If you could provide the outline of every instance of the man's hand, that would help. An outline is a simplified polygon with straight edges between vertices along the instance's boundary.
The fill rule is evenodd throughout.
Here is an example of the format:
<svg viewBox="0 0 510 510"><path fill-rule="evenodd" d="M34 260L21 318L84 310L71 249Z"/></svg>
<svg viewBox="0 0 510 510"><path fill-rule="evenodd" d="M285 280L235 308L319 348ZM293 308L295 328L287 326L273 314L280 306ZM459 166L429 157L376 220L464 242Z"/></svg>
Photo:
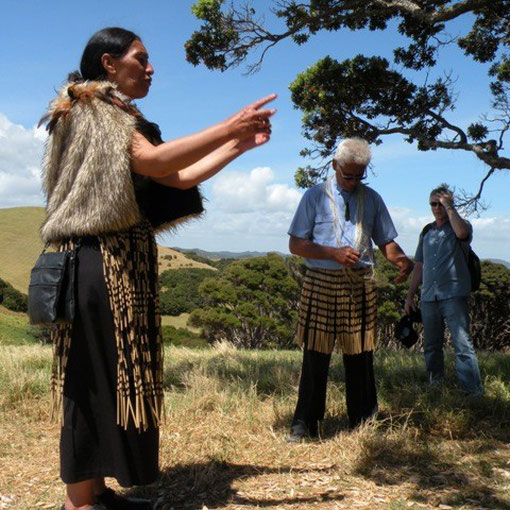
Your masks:
<svg viewBox="0 0 510 510"><path fill-rule="evenodd" d="M454 200L453 196L450 192L446 192L444 191L437 194L439 200L445 209L449 209L454 207Z"/></svg>
<svg viewBox="0 0 510 510"><path fill-rule="evenodd" d="M398 276L394 278L394 283L401 283L407 280L408 276L412 272L414 265L412 261L408 257L404 255L400 255L397 259L395 263L399 270Z"/></svg>
<svg viewBox="0 0 510 510"><path fill-rule="evenodd" d="M353 267L359 259L362 253L350 247L343 247L334 249L334 260L339 263L346 267Z"/></svg>
<svg viewBox="0 0 510 510"><path fill-rule="evenodd" d="M417 308L416 307L414 301L414 295L415 294L411 295L408 294L408 295L405 302L404 310L406 315L408 315L413 311Z"/></svg>
<svg viewBox="0 0 510 510"><path fill-rule="evenodd" d="M307 258L318 260L332 260L343 265L345 267L353 267L359 259L361 255L360 252L350 247L345 247L339 248L328 246L319 245L310 240L290 235L289 244L289 250L292 254Z"/></svg>

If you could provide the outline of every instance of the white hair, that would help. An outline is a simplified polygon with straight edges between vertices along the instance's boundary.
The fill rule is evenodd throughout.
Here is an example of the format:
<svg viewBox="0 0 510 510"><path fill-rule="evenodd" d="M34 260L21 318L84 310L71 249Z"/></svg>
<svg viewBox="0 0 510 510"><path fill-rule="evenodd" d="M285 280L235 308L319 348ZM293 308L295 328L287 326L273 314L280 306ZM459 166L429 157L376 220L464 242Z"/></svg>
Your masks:
<svg viewBox="0 0 510 510"><path fill-rule="evenodd" d="M348 164L354 164L366 167L368 166L371 160L371 150L369 144L364 140L360 138L347 138L340 143L333 158L336 162L338 166L342 167Z"/></svg>

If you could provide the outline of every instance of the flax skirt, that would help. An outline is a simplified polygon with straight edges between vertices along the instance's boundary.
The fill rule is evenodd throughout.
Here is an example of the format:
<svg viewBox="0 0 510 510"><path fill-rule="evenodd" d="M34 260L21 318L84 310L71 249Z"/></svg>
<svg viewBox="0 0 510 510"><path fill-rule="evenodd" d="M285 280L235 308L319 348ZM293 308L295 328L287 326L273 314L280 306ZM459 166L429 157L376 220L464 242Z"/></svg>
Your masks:
<svg viewBox="0 0 510 510"><path fill-rule="evenodd" d="M358 270L351 274L341 271L308 268L303 284L299 310L297 341L304 349L297 404L294 415L293 426L300 421L305 423L312 435L316 435L318 426L317 422L323 419L325 413L328 372L332 352L335 348L343 353L347 410L351 427L356 426L377 413L377 397L373 365L373 350L375 346L376 292L375 284L369 270Z"/></svg>
<svg viewBox="0 0 510 510"><path fill-rule="evenodd" d="M132 421L126 429L117 424L117 352L113 322L103 268L102 255L96 238L83 239L78 253L77 292L77 305L75 321L73 325L69 358L67 362L63 400L63 423L60 446L61 458L61 479L68 484L100 477L113 477L124 487L153 483L158 475L158 457L159 435L158 428L151 424L146 431L139 432ZM149 339L155 339L157 334L153 320L149 320ZM149 341L151 352L156 350L155 341ZM156 312L152 308L150 316ZM156 351L151 358L156 359Z"/></svg>

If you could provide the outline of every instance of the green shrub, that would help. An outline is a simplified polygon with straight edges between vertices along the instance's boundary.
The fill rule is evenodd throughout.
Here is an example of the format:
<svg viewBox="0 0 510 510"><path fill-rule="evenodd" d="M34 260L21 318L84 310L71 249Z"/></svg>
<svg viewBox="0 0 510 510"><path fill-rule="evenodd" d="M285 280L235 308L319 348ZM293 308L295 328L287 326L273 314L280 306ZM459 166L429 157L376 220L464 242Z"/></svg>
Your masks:
<svg viewBox="0 0 510 510"><path fill-rule="evenodd" d="M203 300L198 291L199 284L207 277L215 276L216 272L212 269L192 268L187 269L168 270L161 273L159 280L161 290L160 295L160 307L162 315L167 315L176 316L186 312L188 313L197 308L200 308L203 304Z"/></svg>
<svg viewBox="0 0 510 510"><path fill-rule="evenodd" d="M27 312L27 296L17 290L8 283L0 279L0 302L3 306L12 311L19 312Z"/></svg>
<svg viewBox="0 0 510 510"><path fill-rule="evenodd" d="M177 346L183 346L193 348L201 348L208 347L207 341L197 334L189 330L182 328L176 328L173 326L168 325L162 327L163 339L164 344L169 344Z"/></svg>

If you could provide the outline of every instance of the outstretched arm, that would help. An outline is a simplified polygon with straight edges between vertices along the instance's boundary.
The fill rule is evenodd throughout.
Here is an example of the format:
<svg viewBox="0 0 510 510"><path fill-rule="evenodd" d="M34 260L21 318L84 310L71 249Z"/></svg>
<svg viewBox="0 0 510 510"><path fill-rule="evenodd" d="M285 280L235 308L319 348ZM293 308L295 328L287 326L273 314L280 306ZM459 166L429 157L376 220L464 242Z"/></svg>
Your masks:
<svg viewBox="0 0 510 510"><path fill-rule="evenodd" d="M264 105L275 99L276 95L272 94L252 103L224 121L214 125L200 132L155 146L148 141L144 136L137 132L133 136L131 151L132 165L133 172L152 177L159 178L168 176L192 165L231 140L243 141L270 134L270 117L275 113L275 109L261 109Z"/></svg>
<svg viewBox="0 0 510 510"><path fill-rule="evenodd" d="M265 143L270 139L269 135L265 135L259 134L250 141L246 141L230 140L215 150L209 153L201 159L192 165L166 177L152 179L161 184L181 189L188 189L199 184L215 175L229 163L249 149L259 146Z"/></svg>

